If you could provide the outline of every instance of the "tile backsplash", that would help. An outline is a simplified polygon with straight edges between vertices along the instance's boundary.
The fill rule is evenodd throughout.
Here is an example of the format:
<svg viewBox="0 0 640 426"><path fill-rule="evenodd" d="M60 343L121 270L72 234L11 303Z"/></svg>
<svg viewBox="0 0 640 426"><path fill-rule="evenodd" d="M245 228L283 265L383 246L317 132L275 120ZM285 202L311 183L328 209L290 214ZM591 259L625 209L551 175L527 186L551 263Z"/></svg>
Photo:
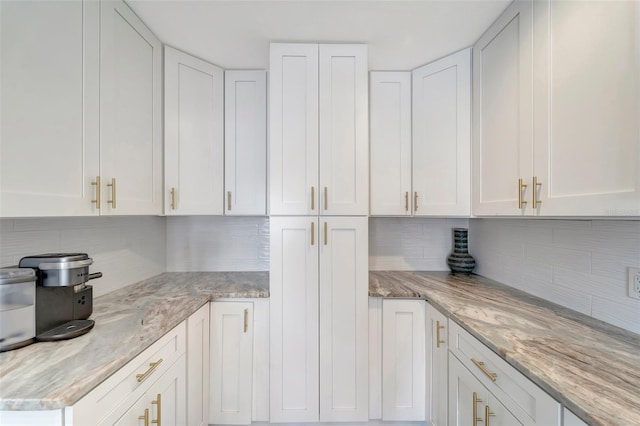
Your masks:
<svg viewBox="0 0 640 426"><path fill-rule="evenodd" d="M469 251L477 260L476 273L636 333L640 333L640 301L627 297L627 267L640 267L640 220L579 220L503 219L488 218L484 219L470 219Z"/></svg>
<svg viewBox="0 0 640 426"><path fill-rule="evenodd" d="M269 219L265 217L196 216L167 217L167 270L172 272L193 271L269 271Z"/></svg>
<svg viewBox="0 0 640 426"><path fill-rule="evenodd" d="M96 297L164 272L166 255L166 231L165 218L159 217L138 216L134 217L93 217L0 219L0 267L17 265L22 256L55 252L86 252L94 261L89 272L103 272L103 277L91 282Z"/></svg>
<svg viewBox="0 0 640 426"><path fill-rule="evenodd" d="M411 217L403 218L394 218L377 217L369 219L369 270L449 270L445 260L451 252L453 239L452 228L461 227L468 227L469 220L464 218L460 219L446 219Z"/></svg>

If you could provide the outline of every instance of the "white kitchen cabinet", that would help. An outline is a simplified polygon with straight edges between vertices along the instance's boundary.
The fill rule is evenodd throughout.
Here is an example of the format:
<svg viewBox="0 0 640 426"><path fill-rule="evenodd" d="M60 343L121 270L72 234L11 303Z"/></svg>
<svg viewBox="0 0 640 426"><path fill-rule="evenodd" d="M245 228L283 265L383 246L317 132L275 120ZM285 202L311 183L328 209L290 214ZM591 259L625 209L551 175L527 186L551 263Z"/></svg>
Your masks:
<svg viewBox="0 0 640 426"><path fill-rule="evenodd" d="M80 216L97 215L99 211L93 202L99 189L92 184L100 173L99 94L99 74L100 4L94 1L54 2L2 1L0 5L1 104L0 125L2 136L0 147L0 217L56 216Z"/></svg>
<svg viewBox="0 0 640 426"><path fill-rule="evenodd" d="M471 49L466 49L412 71L413 109L412 173L413 179L413 215L422 216L470 216L471 120Z"/></svg>
<svg viewBox="0 0 640 426"><path fill-rule="evenodd" d="M102 190L102 215L158 214L162 212L162 110L162 44L122 0L103 0L100 4L100 151Z"/></svg>
<svg viewBox="0 0 640 426"><path fill-rule="evenodd" d="M534 43L534 108L535 126L534 173L539 185L531 190L528 201L535 212L545 216L640 216L640 110L640 37L640 4L636 1L607 1L577 2L544 0L535 2L534 9L535 34Z"/></svg>
<svg viewBox="0 0 640 426"><path fill-rule="evenodd" d="M563 408L563 426L587 426L587 424L566 408Z"/></svg>
<svg viewBox="0 0 640 426"><path fill-rule="evenodd" d="M473 50L473 174L472 178L473 192L473 214L478 215L523 215L532 213L532 202L527 202L532 192L530 180L532 176L533 112L532 38L533 28L532 16L533 0L514 1L475 44Z"/></svg>
<svg viewBox="0 0 640 426"><path fill-rule="evenodd" d="M364 421L368 419L368 357L367 334L368 314L367 219L363 217L271 217L270 317L270 390L270 422Z"/></svg>
<svg viewBox="0 0 640 426"><path fill-rule="evenodd" d="M224 146L223 120L224 100L224 71L218 67L165 45L164 70L164 88L165 92L164 111L165 138L164 159L164 211L166 215L193 215L214 214L221 215L223 211Z"/></svg>
<svg viewBox="0 0 640 426"><path fill-rule="evenodd" d="M447 426L448 376L448 318L427 303L426 320L427 329L426 360L426 375L427 379L426 404L426 416L427 424L434 426Z"/></svg>
<svg viewBox="0 0 640 426"><path fill-rule="evenodd" d="M272 44L270 51L270 191L270 215L366 215L368 210L368 192L367 45Z"/></svg>
<svg viewBox="0 0 640 426"><path fill-rule="evenodd" d="M253 347L253 305L249 302L225 302L211 302L211 373L210 412L209 423L220 424L250 424L252 419Z"/></svg>
<svg viewBox="0 0 640 426"><path fill-rule="evenodd" d="M425 312L426 304L424 300L409 300L385 299L383 301L382 336L382 421L425 421L426 388L425 379L425 362L426 358L425 345Z"/></svg>
<svg viewBox="0 0 640 426"><path fill-rule="evenodd" d="M523 423L504 407L502 403L494 397L472 373L454 356L450 354L449 371L449 392L450 408L449 417L451 426L465 426L471 424L475 425L479 423L503 426L520 426L531 423Z"/></svg>
<svg viewBox="0 0 640 426"><path fill-rule="evenodd" d="M527 426L549 426L561 424L561 405L545 392L457 324L450 320L448 337L449 341L449 424L468 424L467 417L471 418L472 397L463 388L459 381L465 382L467 387L480 395L487 392L477 410L478 416L484 415L485 406L489 406L490 411L497 415L490 419L491 424L501 424L505 425L520 424ZM466 377L474 377L477 383L472 386ZM511 421L512 417L518 421Z"/></svg>
<svg viewBox="0 0 640 426"><path fill-rule="evenodd" d="M225 215L266 215L266 116L266 71L225 71L225 146L224 150L225 188Z"/></svg>
<svg viewBox="0 0 640 426"><path fill-rule="evenodd" d="M410 216L412 212L412 192L411 157L412 153L411 140L411 72L370 72L370 215Z"/></svg>
<svg viewBox="0 0 640 426"><path fill-rule="evenodd" d="M209 421L210 367L210 304L206 304L187 319L187 357L186 364L187 386L186 390L187 412L187 424L195 426L207 426Z"/></svg>

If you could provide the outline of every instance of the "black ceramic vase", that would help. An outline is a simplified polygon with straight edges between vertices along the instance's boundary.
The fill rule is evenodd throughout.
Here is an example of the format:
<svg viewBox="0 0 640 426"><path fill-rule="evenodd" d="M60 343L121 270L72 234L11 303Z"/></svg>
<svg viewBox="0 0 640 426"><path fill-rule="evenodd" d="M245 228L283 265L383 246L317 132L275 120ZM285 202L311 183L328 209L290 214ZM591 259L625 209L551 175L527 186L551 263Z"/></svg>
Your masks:
<svg viewBox="0 0 640 426"><path fill-rule="evenodd" d="M457 273L462 273L467 274L471 273L475 266L475 260L468 252L468 228L453 228L453 252L448 256L447 261L448 265L452 272Z"/></svg>

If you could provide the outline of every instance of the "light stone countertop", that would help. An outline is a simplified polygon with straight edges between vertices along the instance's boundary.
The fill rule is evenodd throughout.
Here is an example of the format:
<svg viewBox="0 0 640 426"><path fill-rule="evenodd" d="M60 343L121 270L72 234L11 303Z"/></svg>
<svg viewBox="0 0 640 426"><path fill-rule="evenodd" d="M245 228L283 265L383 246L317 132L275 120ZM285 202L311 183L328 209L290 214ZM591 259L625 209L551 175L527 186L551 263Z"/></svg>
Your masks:
<svg viewBox="0 0 640 426"><path fill-rule="evenodd" d="M93 315L89 318L95 320L95 327L87 334L71 340L49 343L40 342L17 350L0 353L0 410L51 410L73 405L98 385L209 301L221 298L269 298L269 272L186 272L182 273L165 273L94 299Z"/></svg>
<svg viewBox="0 0 640 426"><path fill-rule="evenodd" d="M501 357L590 425L618 425L623 426L640 425L640 336L520 291L479 276L454 275L447 272L369 272L369 296L377 297L423 298L476 337Z"/></svg>

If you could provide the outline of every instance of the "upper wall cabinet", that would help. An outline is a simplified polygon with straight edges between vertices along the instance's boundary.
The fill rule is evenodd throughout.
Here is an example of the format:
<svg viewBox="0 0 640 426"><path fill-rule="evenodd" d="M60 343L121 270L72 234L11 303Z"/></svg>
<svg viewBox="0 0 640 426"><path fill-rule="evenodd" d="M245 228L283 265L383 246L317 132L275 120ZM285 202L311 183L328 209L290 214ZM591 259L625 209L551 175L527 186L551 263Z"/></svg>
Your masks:
<svg viewBox="0 0 640 426"><path fill-rule="evenodd" d="M270 215L367 215L368 204L367 45L271 44L270 56Z"/></svg>
<svg viewBox="0 0 640 426"><path fill-rule="evenodd" d="M534 89L535 144L534 173L538 186L533 187L528 200L534 212L543 215L640 216L640 1L601 1L579 2L546 0L534 2L535 37L534 42Z"/></svg>
<svg viewBox="0 0 640 426"><path fill-rule="evenodd" d="M413 71L413 151L412 155L413 199L412 211L414 215L425 216L470 216L470 208L471 90L471 64L470 49L456 53Z"/></svg>
<svg viewBox="0 0 640 426"><path fill-rule="evenodd" d="M532 12L533 4L531 0L513 2L476 43L473 52L473 140L473 213L477 215L512 215L529 214L532 207L525 200L531 193L533 125L532 120Z"/></svg>
<svg viewBox="0 0 640 426"><path fill-rule="evenodd" d="M111 215L162 214L162 80L161 43L122 0L103 0L100 4L100 157L102 168L101 172L103 193L101 213Z"/></svg>
<svg viewBox="0 0 640 426"><path fill-rule="evenodd" d="M266 118L266 71L225 71L225 198L225 215L266 215Z"/></svg>
<svg viewBox="0 0 640 426"><path fill-rule="evenodd" d="M221 68L169 47L165 47L165 198L165 215L196 215L200 214L219 215L223 214L223 180L224 176L223 133L223 107L224 73Z"/></svg>
<svg viewBox="0 0 640 426"><path fill-rule="evenodd" d="M471 83L470 50L466 49L411 72L372 72L370 88L371 140L370 144L371 160L370 178L371 182L371 215L410 216L468 216L470 212L470 130L471 125L470 98Z"/></svg>
<svg viewBox="0 0 640 426"><path fill-rule="evenodd" d="M0 125L1 131L0 152L0 217L95 215L99 213L94 202L98 189L92 183L100 173L99 154L99 51L100 5L94 1L55 2L1 1L0 5L1 103Z"/></svg>

